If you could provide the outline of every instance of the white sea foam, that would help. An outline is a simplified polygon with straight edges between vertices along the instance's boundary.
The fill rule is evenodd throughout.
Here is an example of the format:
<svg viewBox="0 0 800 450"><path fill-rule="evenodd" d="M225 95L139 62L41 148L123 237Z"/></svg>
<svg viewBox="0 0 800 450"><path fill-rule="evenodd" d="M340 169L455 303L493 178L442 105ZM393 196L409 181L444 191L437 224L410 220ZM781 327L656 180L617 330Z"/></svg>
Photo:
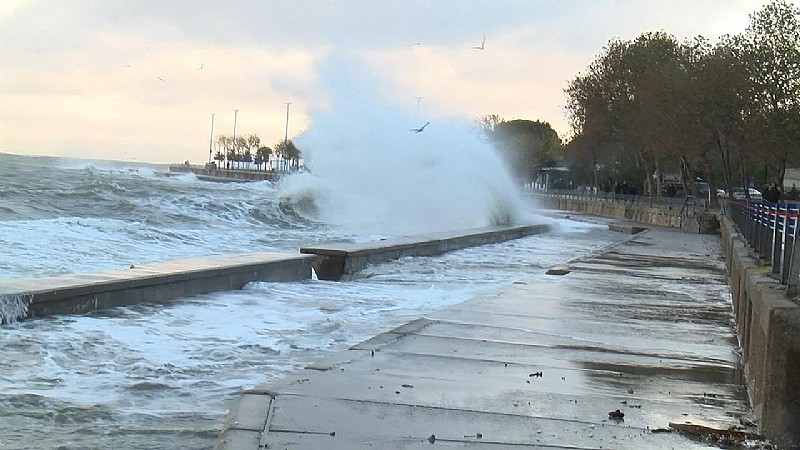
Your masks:
<svg viewBox="0 0 800 450"><path fill-rule="evenodd" d="M367 75L357 73L344 62L332 60L326 73L330 83L336 87L329 108L312 111L310 128L295 140L305 157L307 165L315 178L300 174L283 186L296 192L304 190L297 185L306 183L306 193L314 196L320 218L360 234L369 233L408 234L472 228L518 222L521 201L518 191L496 152L476 134L472 123L448 117L429 117L430 125L418 133L410 130L422 125L417 115L382 101L373 92Z"/></svg>
<svg viewBox="0 0 800 450"><path fill-rule="evenodd" d="M23 318L27 317L28 310L31 300L31 296L26 294L4 294L0 293L0 324L4 324L11 323Z"/></svg>

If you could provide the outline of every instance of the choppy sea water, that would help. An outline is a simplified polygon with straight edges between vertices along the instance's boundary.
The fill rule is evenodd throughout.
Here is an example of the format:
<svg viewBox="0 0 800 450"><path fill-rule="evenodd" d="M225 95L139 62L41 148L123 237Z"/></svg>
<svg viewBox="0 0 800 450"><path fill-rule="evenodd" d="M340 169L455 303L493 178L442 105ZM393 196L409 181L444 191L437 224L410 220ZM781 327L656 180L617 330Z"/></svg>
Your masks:
<svg viewBox="0 0 800 450"><path fill-rule="evenodd" d="M188 297L163 304L143 304L77 316L58 316L0 325L0 449L192 449L213 447L229 407L239 391L296 370L330 352L334 352L440 308L523 278L543 276L543 269L594 252L624 237L609 231L604 223L535 215L534 205L528 205L527 218L552 223L552 232L504 243L467 249L432 258L408 258L368 268L350 282L339 283L314 280L289 283L252 283L242 290ZM127 268L131 264L221 253L276 250L296 253L301 245L337 240L368 240L385 235L381 228L352 230L306 217L282 203L281 187L267 183L207 183L190 176L165 177L161 166L66 159L22 157L0 154L0 287L4 278Z"/></svg>

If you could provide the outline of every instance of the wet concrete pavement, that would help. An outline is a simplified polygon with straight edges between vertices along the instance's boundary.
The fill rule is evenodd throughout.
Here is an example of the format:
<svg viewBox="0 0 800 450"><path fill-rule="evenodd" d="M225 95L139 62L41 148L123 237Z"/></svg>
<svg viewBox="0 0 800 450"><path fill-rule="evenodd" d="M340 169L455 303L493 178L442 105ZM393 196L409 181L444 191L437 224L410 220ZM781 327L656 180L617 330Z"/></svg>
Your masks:
<svg viewBox="0 0 800 450"><path fill-rule="evenodd" d="M523 275L515 284L443 310L376 337L285 378L245 393L232 408L218 449L427 449L440 447L480 449L559 448L672 449L717 448L666 430L670 422L698 424L723 429L736 426L751 413L742 381L727 282L718 237L653 228L592 258L568 263L569 274L558 276ZM625 417L612 419L609 412L619 410Z"/></svg>

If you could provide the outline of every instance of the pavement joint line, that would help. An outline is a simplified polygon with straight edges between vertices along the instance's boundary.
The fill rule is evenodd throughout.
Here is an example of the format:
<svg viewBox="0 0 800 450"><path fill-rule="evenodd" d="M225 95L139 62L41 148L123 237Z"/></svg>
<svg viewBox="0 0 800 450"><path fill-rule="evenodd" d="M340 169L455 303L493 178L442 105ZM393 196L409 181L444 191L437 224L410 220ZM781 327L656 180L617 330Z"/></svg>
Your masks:
<svg viewBox="0 0 800 450"><path fill-rule="evenodd" d="M555 444L550 444L544 445L536 443L508 442L474 438L475 439L459 439L435 438L435 442L457 443L468 444L479 444L493 446L497 445L507 447L534 448L542 449L543 448L571 450L603 450L603 447L588 447L566 446ZM329 432L311 432L292 430L271 430L275 433L294 434L323 435L329 435L333 438L337 437ZM409 442L422 442L429 441L430 438L411 436L406 436L399 439L400 441ZM269 448L264 445L262 448Z"/></svg>
<svg viewBox="0 0 800 450"><path fill-rule="evenodd" d="M546 448L572 450L603 450L603 447L587 447L565 446L557 444L550 444L543 446L541 444L531 443L504 442L502 441L493 441L482 439L457 439L437 438L434 440L443 442L452 443L480 444L499 445L512 447L513 446L527 448Z"/></svg>
<svg viewBox="0 0 800 450"><path fill-rule="evenodd" d="M407 351L390 350L386 350L386 354L400 354L420 356L428 356L445 359L472 361L502 364L505 363L521 366L532 364L516 363L509 363L508 360L499 360L480 358L472 358L459 355L448 355L444 354L438 355L434 355L427 353L419 353ZM681 362L691 362L706 363L713 360L698 358L696 359L669 357L662 357L658 355L642 353L624 352L607 352L609 353L657 358L662 359L669 359ZM736 366L727 361L717 360L712 361L717 365L724 364L726 369L736 369ZM548 348L561 349L581 349L581 348L558 346ZM586 348L587 351L602 351L603 349Z"/></svg>
<svg viewBox="0 0 800 450"><path fill-rule="evenodd" d="M416 336L423 336L472 342L499 343L499 344L538 348L547 348L576 350L597 351L605 353L621 354L674 360L678 361L711 363L724 365L736 368L735 364L729 361L709 357L695 358L685 355L666 354L660 353L636 352L628 351L622 348L611 348L599 346L581 345L568 345L560 344L548 345L524 343L486 339L477 339L466 337L449 336L440 334L430 333L421 333ZM552 337L576 340L576 341L597 344L614 345L606 342L586 340L570 336L551 333L536 332L517 327L492 326L491 328L506 330L528 332ZM461 321L439 320L440 323L449 323L459 325L468 325L483 326L480 324ZM414 354L416 353L387 349L386 353L403 353Z"/></svg>
<svg viewBox="0 0 800 450"><path fill-rule="evenodd" d="M643 232L632 235L619 242L609 244L588 255L575 258L564 263L563 265L569 266L571 264L591 260L609 252L630 242L649 233L651 229L647 228Z"/></svg>
<svg viewBox="0 0 800 450"><path fill-rule="evenodd" d="M333 396L309 396L297 393L285 393L280 396L290 397L307 398L320 398L328 400L333 400L350 403L386 406L394 406L425 409L430 410L460 412L529 419L570 423L585 425L598 425L607 426L611 428L646 432L651 430L648 428L628 425L623 422L619 424L611 422L601 421L597 422L555 417L550 417L538 415L519 414L495 411L491 411L463 408L453 408L440 406L416 404L375 400L369 400L345 398Z"/></svg>
<svg viewBox="0 0 800 450"><path fill-rule="evenodd" d="M274 417L274 412L275 404L277 400L278 395L271 395L270 403L268 409L264 424L259 441L259 448L267 448L267 444L266 440L272 421Z"/></svg>

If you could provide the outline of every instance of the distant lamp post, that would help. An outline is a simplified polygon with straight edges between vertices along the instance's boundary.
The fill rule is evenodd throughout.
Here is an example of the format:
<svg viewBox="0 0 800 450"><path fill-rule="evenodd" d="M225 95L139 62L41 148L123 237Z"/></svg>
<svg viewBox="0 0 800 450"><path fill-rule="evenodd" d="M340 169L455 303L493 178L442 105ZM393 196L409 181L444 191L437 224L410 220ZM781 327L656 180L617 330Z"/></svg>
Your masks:
<svg viewBox="0 0 800 450"><path fill-rule="evenodd" d="M236 154L236 128L238 112L240 110L237 109L233 110L235 114L234 115L233 138L233 142L232 143L234 155Z"/></svg>
<svg viewBox="0 0 800 450"><path fill-rule="evenodd" d="M212 154L213 140L214 120L215 113L211 113L211 131L210 135L209 152L209 158L208 163L210 164L212 161Z"/></svg>
<svg viewBox="0 0 800 450"><path fill-rule="evenodd" d="M289 106L293 102L285 102L286 106L286 119L285 132L285 136L284 141L286 142L288 139L288 133L289 113Z"/></svg>

